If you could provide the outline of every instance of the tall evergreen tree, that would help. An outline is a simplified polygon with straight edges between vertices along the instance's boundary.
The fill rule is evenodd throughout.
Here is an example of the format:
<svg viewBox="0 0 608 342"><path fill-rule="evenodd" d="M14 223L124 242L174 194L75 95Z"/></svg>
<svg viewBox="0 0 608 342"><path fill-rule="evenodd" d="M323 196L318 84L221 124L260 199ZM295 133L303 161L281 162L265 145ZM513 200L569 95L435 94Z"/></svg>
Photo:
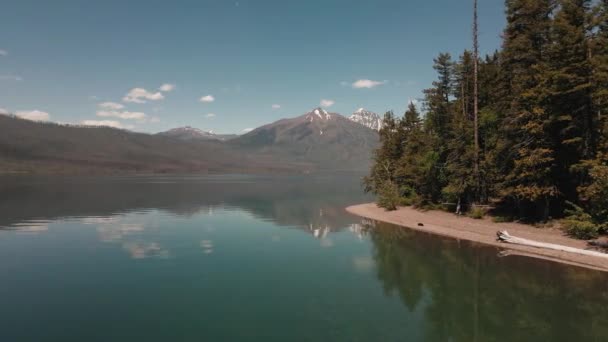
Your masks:
<svg viewBox="0 0 608 342"><path fill-rule="evenodd" d="M383 203L393 206L396 197L406 198L408 203L429 204L458 201L469 205L475 202L491 202L521 218L547 219L551 213L567 218L564 223L570 233L580 237L589 237L603 231L608 232L608 212L605 208L608 184L608 0L506 0L507 23L502 49L482 59L476 58L474 52L465 51L455 64L446 52L433 59L438 78L430 89L425 90L425 116L421 119L416 107L411 103L403 118L397 119L389 112L385 127L380 132L382 147L378 149L372 173L366 183L370 188L384 193Z"/></svg>
<svg viewBox="0 0 608 342"><path fill-rule="evenodd" d="M608 0L599 0L594 10L594 14L592 18L592 38L590 41L590 58L592 70L592 93L593 111L596 113L598 141L599 147L604 153L608 153L608 132L607 128L608 106Z"/></svg>
<svg viewBox="0 0 608 342"><path fill-rule="evenodd" d="M395 171L397 167L397 162L401 157L403 153L403 132L399 120L396 119L392 111L385 112L383 120L383 125L379 132L380 140L380 147L374 153L374 162L369 176L364 179L365 191L378 194L387 182L394 182Z"/></svg>
<svg viewBox="0 0 608 342"><path fill-rule="evenodd" d="M433 147L438 145L436 134L424 130L422 121L419 113L415 105L411 101L402 120L402 125L405 133L406 139L404 146L403 154L398 164L397 177L403 192L408 194L415 204L421 205L436 202L441 193L440 177L442 169L437 167L439 163L440 155Z"/></svg>
<svg viewBox="0 0 608 342"><path fill-rule="evenodd" d="M504 34L504 46L502 56L502 64L508 76L509 108L503 123L505 130L500 159L507 162L502 166L505 171L501 193L504 200L516 206L522 214L539 215L546 219L549 215L551 200L557 197L558 191L554 178L555 156L553 141L550 136L551 117L543 105L544 95L543 84L547 70L547 52L550 40L551 16L554 5L551 0L507 0L507 27ZM523 210L532 208L536 213L524 213Z"/></svg>
<svg viewBox="0 0 608 342"><path fill-rule="evenodd" d="M547 73L544 88L546 92L545 103L545 108L551 115L551 135L555 151L555 180L563 199L572 198L576 195L577 176L572 173L573 167L582 159L588 159L594 157L596 136L595 131L596 121L592 111L591 92L591 65L589 61L589 48L587 35L590 31L588 17L590 0L560 0L558 10L553 21L551 36L551 44L548 49Z"/></svg>
<svg viewBox="0 0 608 342"><path fill-rule="evenodd" d="M454 70L454 65L450 53L441 53L438 57L434 59L434 64L433 68L437 71L438 79L433 82L433 88L425 90L425 101L427 108L427 129L435 133L441 138L445 138L449 134L450 108L450 96L453 92Z"/></svg>

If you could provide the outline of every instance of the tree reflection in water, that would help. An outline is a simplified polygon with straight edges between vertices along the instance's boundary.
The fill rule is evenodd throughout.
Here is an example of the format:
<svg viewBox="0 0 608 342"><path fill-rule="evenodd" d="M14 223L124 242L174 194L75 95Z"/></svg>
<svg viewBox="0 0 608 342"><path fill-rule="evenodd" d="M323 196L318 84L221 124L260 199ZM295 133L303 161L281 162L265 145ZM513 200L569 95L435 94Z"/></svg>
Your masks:
<svg viewBox="0 0 608 342"><path fill-rule="evenodd" d="M373 245L373 254L377 267L377 277L382 282L386 296L397 295L410 312L419 309L424 310L426 339L433 341L545 341L604 340L608 334L608 274L520 256L498 257L499 249L459 240L444 238L384 223L366 225Z"/></svg>

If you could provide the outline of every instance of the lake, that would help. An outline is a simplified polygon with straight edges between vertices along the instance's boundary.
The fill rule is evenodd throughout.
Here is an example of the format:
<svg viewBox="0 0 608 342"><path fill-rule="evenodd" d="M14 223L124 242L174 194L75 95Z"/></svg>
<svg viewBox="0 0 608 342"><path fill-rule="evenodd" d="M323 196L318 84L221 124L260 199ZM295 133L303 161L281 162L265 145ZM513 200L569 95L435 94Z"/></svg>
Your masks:
<svg viewBox="0 0 608 342"><path fill-rule="evenodd" d="M372 200L361 192L360 178L354 174L267 177L239 175L196 176L60 177L5 177L0 179L0 341L470 341L606 341L608 337L608 274L519 256L500 256L501 249L435 236L390 225L363 220L345 212L345 206Z"/></svg>

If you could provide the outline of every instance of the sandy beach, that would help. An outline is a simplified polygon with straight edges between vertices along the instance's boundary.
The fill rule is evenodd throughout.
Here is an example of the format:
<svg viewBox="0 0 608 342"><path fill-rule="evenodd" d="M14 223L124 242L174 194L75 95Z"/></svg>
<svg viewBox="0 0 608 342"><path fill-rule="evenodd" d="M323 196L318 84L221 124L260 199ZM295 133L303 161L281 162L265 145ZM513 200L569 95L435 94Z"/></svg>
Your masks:
<svg viewBox="0 0 608 342"><path fill-rule="evenodd" d="M377 207L374 202L346 207L347 211L361 217L394 224L408 228L448 237L476 242L503 248L507 251L506 255L521 255L549 260L608 272L608 258L597 257L546 249L504 243L496 240L496 231L507 230L511 235L541 242L556 244L583 249L588 249L587 242L567 237L561 230L554 228L539 228L529 225L517 223L494 223L490 218L476 219L440 211L420 211L410 207L402 207L395 211L386 211L382 208ZM424 226L418 226L420 222Z"/></svg>

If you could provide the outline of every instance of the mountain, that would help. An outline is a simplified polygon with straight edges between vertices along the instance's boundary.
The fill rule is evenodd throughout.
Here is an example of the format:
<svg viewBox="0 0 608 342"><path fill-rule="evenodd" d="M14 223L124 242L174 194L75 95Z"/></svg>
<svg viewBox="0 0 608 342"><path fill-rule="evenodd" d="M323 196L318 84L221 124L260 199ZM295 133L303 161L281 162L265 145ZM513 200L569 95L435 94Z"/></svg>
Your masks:
<svg viewBox="0 0 608 342"><path fill-rule="evenodd" d="M50 173L91 174L125 172L150 173L220 173L237 172L248 173L271 172L294 172L306 167L301 164L293 164L288 161L277 162L270 157L252 156L231 148L221 141L211 140L179 140L160 135L154 135L132 132L115 128L66 125L44 122L35 122L8 115L0 115L0 173Z"/></svg>
<svg viewBox="0 0 608 342"><path fill-rule="evenodd" d="M378 145L378 133L337 113L330 113L320 107L295 118L284 119L258 128L246 134L232 138L203 131L190 127L184 127L157 134L138 133L115 128L69 125L25 120L9 115L0 115L0 174L13 173L37 173L90 174L127 172L146 173L258 173L277 172L304 173L320 171L367 171L371 163L371 153Z"/></svg>
<svg viewBox="0 0 608 342"><path fill-rule="evenodd" d="M311 111L295 118L283 119L261 127L227 142L238 149L262 156L272 156L279 161L304 162L312 163L318 169L347 170L367 170L371 162L371 154L378 144L378 136L377 132L336 113L330 113L321 108L316 108Z"/></svg>
<svg viewBox="0 0 608 342"><path fill-rule="evenodd" d="M378 131L382 128L382 118L377 114L373 112L365 110L364 108L360 108L352 114L349 118L350 120L358 123L373 130Z"/></svg>
<svg viewBox="0 0 608 342"><path fill-rule="evenodd" d="M225 135L216 134L212 131L204 131L197 128L192 127L188 126L185 126L172 129L162 132L156 134L159 135L181 140L214 140L225 141L233 138L238 135L223 134Z"/></svg>

